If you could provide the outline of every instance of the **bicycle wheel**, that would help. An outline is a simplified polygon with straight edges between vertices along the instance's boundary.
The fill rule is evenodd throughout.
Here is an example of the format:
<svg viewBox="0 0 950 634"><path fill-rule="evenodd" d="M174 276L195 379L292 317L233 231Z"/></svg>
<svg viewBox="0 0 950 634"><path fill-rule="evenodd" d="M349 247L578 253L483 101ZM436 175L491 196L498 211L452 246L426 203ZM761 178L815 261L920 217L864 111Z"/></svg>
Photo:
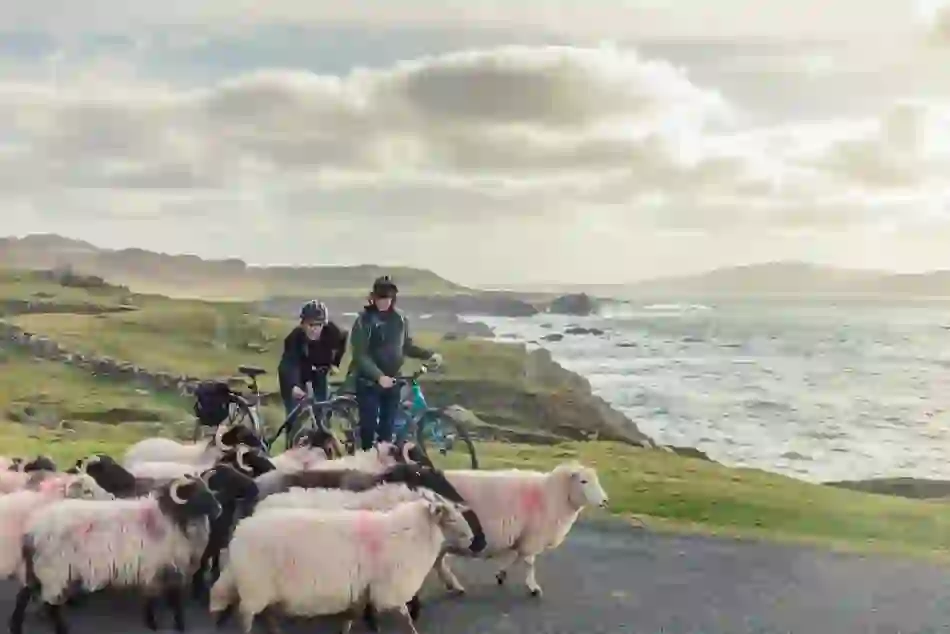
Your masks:
<svg viewBox="0 0 950 634"><path fill-rule="evenodd" d="M447 415L441 409L424 413L416 425L416 442L423 454L431 461L436 464L433 458L443 456L448 458L449 466L454 466L461 462L461 468L479 469L479 465L476 450L467 426Z"/></svg>
<svg viewBox="0 0 950 634"><path fill-rule="evenodd" d="M351 456L355 453L359 436L358 429L358 409L355 401L351 403L346 402L337 404L334 408L327 412L326 424L328 429L338 440L342 438L344 448L347 454Z"/></svg>

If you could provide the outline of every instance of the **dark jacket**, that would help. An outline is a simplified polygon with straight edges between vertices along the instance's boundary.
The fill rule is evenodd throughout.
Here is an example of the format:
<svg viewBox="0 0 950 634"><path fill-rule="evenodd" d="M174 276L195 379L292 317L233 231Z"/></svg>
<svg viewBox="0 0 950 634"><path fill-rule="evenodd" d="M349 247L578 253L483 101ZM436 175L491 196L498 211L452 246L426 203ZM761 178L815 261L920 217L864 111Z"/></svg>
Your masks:
<svg viewBox="0 0 950 634"><path fill-rule="evenodd" d="M357 378L375 382L382 376L398 376L406 357L426 360L432 356L432 352L415 344L412 339L407 317L395 308L381 313L372 305L365 308L358 316L353 325L350 336L352 359L348 371L347 382L355 384Z"/></svg>
<svg viewBox="0 0 950 634"><path fill-rule="evenodd" d="M313 379L316 368L339 367L345 353L348 335L333 322L329 321L323 328L318 340L310 340L300 325L296 327L285 337L283 353L278 368L278 372L281 394L287 396L295 386L305 389L305 384Z"/></svg>

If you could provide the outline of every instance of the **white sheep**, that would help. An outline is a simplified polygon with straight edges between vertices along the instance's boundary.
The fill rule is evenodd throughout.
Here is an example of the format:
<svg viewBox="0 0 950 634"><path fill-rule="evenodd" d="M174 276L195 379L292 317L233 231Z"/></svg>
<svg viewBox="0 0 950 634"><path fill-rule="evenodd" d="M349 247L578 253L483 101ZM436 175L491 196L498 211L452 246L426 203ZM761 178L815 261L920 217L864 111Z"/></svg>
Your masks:
<svg viewBox="0 0 950 634"><path fill-rule="evenodd" d="M397 610L404 616L409 630L417 634L406 604L418 591L446 542L464 549L471 542L472 533L458 506L426 491L421 498L384 512L356 510L314 510L303 508L280 508L244 519L236 528L230 547L230 557L221 577L212 589L209 607L212 614L219 614L218 625L222 625L237 604L245 634L250 634L255 615L262 614L273 628L273 614L269 607L280 607L287 615L312 616L346 613L342 633L348 634L353 621L368 603L380 611Z"/></svg>
<svg viewBox="0 0 950 634"><path fill-rule="evenodd" d="M60 607L74 591L89 593L110 586L144 588L147 595L145 617L147 627L156 630L155 609L158 597L165 592L172 602L176 629L184 631L182 586L194 571L209 539L209 518L220 516L221 506L202 480L189 476L169 483L143 498L110 500L67 500L42 508L30 518L23 536L23 571L19 578L23 586L18 594L9 627L11 634L22 634L25 611L33 596L41 596L58 634L67 634Z"/></svg>
<svg viewBox="0 0 950 634"><path fill-rule="evenodd" d="M608 495L601 486L595 469L571 461L560 464L549 472L526 470L446 470L444 475L482 522L488 546L477 556L467 549L451 548L448 552L457 556L501 559L497 580L500 585L506 581L509 568L521 559L527 565L526 584L532 596L541 597L542 590L536 579L535 560L538 555L561 545L584 507L590 505L607 507ZM449 567L443 553L435 564L439 575L449 589L462 593L464 589Z"/></svg>
<svg viewBox="0 0 950 634"><path fill-rule="evenodd" d="M206 468L198 465L165 461L155 461L153 462L140 462L130 465L126 470L138 479L149 479L155 481L168 481L183 477L186 475L194 475L199 473Z"/></svg>
<svg viewBox="0 0 950 634"><path fill-rule="evenodd" d="M230 426L223 424L216 429L214 437L210 440L196 443L182 443L166 438L148 438L133 444L124 455L123 466L128 469L135 464L145 462L171 462L193 464L206 469L214 464L227 450L242 444L252 447L263 448L263 443L248 427L238 424Z"/></svg>
<svg viewBox="0 0 950 634"><path fill-rule="evenodd" d="M115 499L112 495L100 487L91 476L83 474L48 478L42 481L36 490L22 490L0 497L0 578L6 578L15 574L22 561L21 541L26 525L30 518L40 509L64 499L96 499L100 500Z"/></svg>
<svg viewBox="0 0 950 634"><path fill-rule="evenodd" d="M301 446L296 446L270 459L276 470L283 473L288 473L305 470L312 468L318 463L326 462L328 459L326 453L321 447Z"/></svg>
<svg viewBox="0 0 950 634"><path fill-rule="evenodd" d="M339 459L316 461L309 464L306 470L311 471L331 470L335 471L352 470L370 473L380 473L391 467L409 460L407 455L413 446L408 443L402 447L389 443L380 443L373 448L365 451L361 450ZM285 467L289 467L291 471L283 471L279 468L261 475L256 478L259 491L259 501L270 495L285 490L284 483L285 475L299 470L289 466L291 463L285 463ZM276 463L280 455L271 462Z"/></svg>

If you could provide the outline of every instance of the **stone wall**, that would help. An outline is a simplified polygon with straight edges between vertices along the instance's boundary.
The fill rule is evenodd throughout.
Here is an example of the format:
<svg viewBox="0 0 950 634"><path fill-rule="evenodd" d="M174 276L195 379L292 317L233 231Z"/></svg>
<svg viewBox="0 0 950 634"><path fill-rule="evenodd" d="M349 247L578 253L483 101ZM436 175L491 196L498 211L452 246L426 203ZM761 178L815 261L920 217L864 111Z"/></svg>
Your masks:
<svg viewBox="0 0 950 634"><path fill-rule="evenodd" d="M193 393L194 388L201 379L161 372L150 371L133 364L119 361L106 357L99 357L68 350L58 343L44 336L29 332L13 324L0 320L0 345L7 345L26 350L35 357L58 362L85 370L99 376L109 377L130 382L154 392L171 392L186 396Z"/></svg>

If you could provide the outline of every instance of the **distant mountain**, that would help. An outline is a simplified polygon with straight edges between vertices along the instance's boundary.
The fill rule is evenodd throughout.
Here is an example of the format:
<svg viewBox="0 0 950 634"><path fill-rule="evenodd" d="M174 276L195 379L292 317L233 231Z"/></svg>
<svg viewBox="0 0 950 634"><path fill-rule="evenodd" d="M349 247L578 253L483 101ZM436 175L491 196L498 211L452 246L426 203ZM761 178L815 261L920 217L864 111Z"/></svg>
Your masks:
<svg viewBox="0 0 950 634"><path fill-rule="evenodd" d="M882 298L891 297L914 298L950 298L950 271L937 271L918 274L896 274L880 270L846 269L792 261L785 261L720 268L703 274L661 278L621 285L589 285L583 288L572 286L573 291L581 290L598 297L634 298L681 297L791 297Z"/></svg>
<svg viewBox="0 0 950 634"><path fill-rule="evenodd" d="M240 259L208 260L192 255L172 255L133 248L117 250L99 248L87 242L66 238L53 234L34 234L21 238L0 238L0 268L33 269L57 269L70 268L78 273L100 276L112 283L126 285L138 292L154 292L177 297L201 297L207 299L255 299L278 295L306 296L317 293L323 296L350 296L365 293L374 278L387 273L396 277L402 291L417 295L449 295L474 292L427 270L405 267L381 267L374 265L298 267L251 267Z"/></svg>

